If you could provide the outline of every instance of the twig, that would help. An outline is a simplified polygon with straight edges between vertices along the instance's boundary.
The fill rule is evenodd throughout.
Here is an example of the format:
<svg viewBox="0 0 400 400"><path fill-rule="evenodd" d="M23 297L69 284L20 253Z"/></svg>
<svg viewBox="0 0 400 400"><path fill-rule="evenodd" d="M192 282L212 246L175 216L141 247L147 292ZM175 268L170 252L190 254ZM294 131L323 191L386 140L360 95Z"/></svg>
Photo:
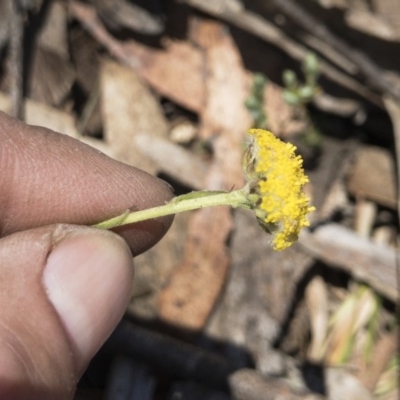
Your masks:
<svg viewBox="0 0 400 400"><path fill-rule="evenodd" d="M159 333L142 328L126 321L122 321L105 345L104 350L109 353L126 355L133 358L137 361L153 365L169 373L172 377L177 376L181 378L197 380L207 385L220 389L231 392L234 399L259 400L277 399L268 395L282 393L286 395L285 399L292 400L305 399L309 394L297 394L291 391L290 386L284 381L277 379L264 380L255 370L237 370L224 358Z"/></svg>
<svg viewBox="0 0 400 400"><path fill-rule="evenodd" d="M178 376L184 378L193 378L214 387L227 390L227 377L236 370L223 358L172 338L140 327L123 320L114 332L107 343L105 349L113 353L122 354L133 357L135 360L156 366L167 371L173 376Z"/></svg>
<svg viewBox="0 0 400 400"><path fill-rule="evenodd" d="M180 1L218 18L228 22L255 35L268 42L273 44L285 52L291 57L301 62L307 55L308 49L288 37L284 32L268 21L260 16L250 11L235 8L228 6L229 2L218 0L208 2L201 0L180 0ZM354 92L380 107L382 107L382 102L380 97L352 78L341 72L326 61L320 60L320 72L333 81Z"/></svg>
<svg viewBox="0 0 400 400"><path fill-rule="evenodd" d="M23 88L22 79L23 57L23 33L24 29L23 12L18 1L12 0L7 0L11 3L10 6L11 13L10 24L9 47L9 65L10 87L11 110L10 115L21 120L23 117Z"/></svg>
<svg viewBox="0 0 400 400"><path fill-rule="evenodd" d="M353 231L338 224L330 223L317 229L312 233L303 232L300 236L299 242L307 252L331 265L335 266L348 272L356 279L365 282L372 288L384 296L392 301L397 302L398 296L398 291L396 283L396 251L387 247L376 244L369 240L359 236Z"/></svg>
<svg viewBox="0 0 400 400"><path fill-rule="evenodd" d="M105 46L112 55L125 64L135 69L140 67L141 62L130 49L124 49L124 45L119 42L110 35L103 27L93 8L76 0L70 0L70 11L73 16L78 19L91 35L100 43ZM280 31L271 24L255 15L256 20L255 27L251 18L245 19L243 28L280 47L295 59L302 61L307 54L307 50L289 39ZM382 106L380 97L371 92L355 81L331 67L329 64L322 62L322 71L333 80L353 91L368 100L381 107ZM325 94L322 94L315 99L317 106L324 110L346 116L354 115L359 108L357 102L342 99L338 100ZM214 8L210 3L202 4L198 8L203 11L215 16L219 16L219 13L213 14ZM201 107L198 100L192 101L191 108L195 112ZM229 13L222 9L223 14L219 17L234 24L235 22L229 20ZM238 24L243 22L241 18L237 17ZM331 74L328 73L332 70Z"/></svg>
<svg viewBox="0 0 400 400"><path fill-rule="evenodd" d="M364 75L364 76L370 80L372 84L384 94L390 94L398 100L400 100L400 91L390 82L384 76L384 71L367 56L358 50L352 47L337 37L322 23L311 15L298 4L290 0L274 0L275 5L285 14L303 28L329 45L355 64Z"/></svg>
<svg viewBox="0 0 400 400"><path fill-rule="evenodd" d="M397 170L397 212L399 220L398 226L400 227L400 103L388 96L384 96L384 103L392 121L395 141L395 146ZM400 245L398 238L396 242L397 247L396 266L396 285L397 289L396 308L396 320L398 328L397 331L397 357L400 358L400 310L400 257L399 253ZM399 367L397 378L399 388L400 386L400 369Z"/></svg>
<svg viewBox="0 0 400 400"><path fill-rule="evenodd" d="M101 18L111 27L122 27L134 30L143 34L154 35L161 34L164 29L164 25L161 20L153 15L145 9L133 3L126 0L91 0Z"/></svg>
<svg viewBox="0 0 400 400"><path fill-rule="evenodd" d="M384 101L385 107L389 114L393 125L393 130L395 142L396 159L397 167L397 207L399 219L399 227L400 225L400 103L388 96L385 96Z"/></svg>
<svg viewBox="0 0 400 400"><path fill-rule="evenodd" d="M92 36L107 48L111 55L133 68L138 67L139 61L131 54L127 56L126 52L120 42L112 37L103 27L93 7L87 5L83 3L74 0L70 0L69 5L70 13L82 23L82 24Z"/></svg>

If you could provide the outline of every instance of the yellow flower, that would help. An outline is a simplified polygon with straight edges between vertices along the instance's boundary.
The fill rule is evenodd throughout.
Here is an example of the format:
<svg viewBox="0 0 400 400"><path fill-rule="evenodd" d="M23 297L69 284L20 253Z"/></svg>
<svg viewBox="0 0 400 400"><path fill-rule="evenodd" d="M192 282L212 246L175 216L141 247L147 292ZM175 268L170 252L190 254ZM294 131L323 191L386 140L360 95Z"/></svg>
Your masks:
<svg viewBox="0 0 400 400"><path fill-rule="evenodd" d="M282 250L290 246L298 238L301 228L309 225L306 215L315 208L309 206L309 200L304 193L304 185L309 181L303 170L301 156L295 154L296 147L289 143L285 143L274 136L271 132L259 129L251 129L248 133L252 140L245 154L244 163L244 171L247 179L250 183L250 195L257 218L262 227L273 234L273 246L275 250Z"/></svg>
<svg viewBox="0 0 400 400"><path fill-rule="evenodd" d="M234 208L244 208L253 210L261 226L273 235L273 246L275 250L282 250L288 247L297 240L301 228L310 225L306 218L307 214L315 208L309 205L309 200L304 193L304 186L308 181L303 169L301 157L295 154L296 147L291 144L285 143L278 139L270 132L259 129L253 129L248 132L252 140L245 152L243 160L243 167L247 182L243 188L231 191L198 191L189 193L173 198L170 202L156 207L132 212L128 210L120 215L98 223L94 226L101 229L108 229L173 214L207 207L228 205Z"/></svg>

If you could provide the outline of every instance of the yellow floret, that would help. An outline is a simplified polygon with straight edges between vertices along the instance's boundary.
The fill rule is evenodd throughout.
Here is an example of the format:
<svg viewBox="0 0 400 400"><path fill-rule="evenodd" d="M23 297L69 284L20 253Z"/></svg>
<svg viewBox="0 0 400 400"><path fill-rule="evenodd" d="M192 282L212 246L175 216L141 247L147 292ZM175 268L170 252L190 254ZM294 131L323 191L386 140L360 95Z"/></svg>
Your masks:
<svg viewBox="0 0 400 400"><path fill-rule="evenodd" d="M260 223L273 234L273 246L275 250L282 250L288 247L298 238L301 228L310 225L305 216L315 208L309 206L309 200L305 195L303 189L308 180L303 170L301 157L295 154L296 147L289 143L285 143L274 136L271 132L259 129L252 129L247 133L255 140L252 144L252 159L253 165L246 169L251 170L252 178L257 177L257 183L255 190L259 197L256 207L256 215L264 215Z"/></svg>

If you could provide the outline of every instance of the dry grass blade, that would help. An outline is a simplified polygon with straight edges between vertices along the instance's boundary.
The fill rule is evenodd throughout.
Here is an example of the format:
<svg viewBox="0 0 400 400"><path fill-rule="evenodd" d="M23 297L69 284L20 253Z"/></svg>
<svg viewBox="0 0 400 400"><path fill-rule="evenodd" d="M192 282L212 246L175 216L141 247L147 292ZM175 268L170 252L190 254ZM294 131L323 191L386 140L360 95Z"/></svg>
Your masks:
<svg viewBox="0 0 400 400"><path fill-rule="evenodd" d="M325 262L329 265L345 270L356 280L367 283L369 286L385 297L393 301L397 301L398 295L396 280L396 253L393 249L375 244L371 241L361 237L353 231L338 224L330 223L315 230L312 234L305 232L300 236L300 243L307 251Z"/></svg>
<svg viewBox="0 0 400 400"><path fill-rule="evenodd" d="M309 284L306 289L305 298L310 317L311 329L311 342L308 351L308 358L311 362L318 363L322 361L324 357L326 336L328 327L328 297L326 285L321 277L315 277Z"/></svg>

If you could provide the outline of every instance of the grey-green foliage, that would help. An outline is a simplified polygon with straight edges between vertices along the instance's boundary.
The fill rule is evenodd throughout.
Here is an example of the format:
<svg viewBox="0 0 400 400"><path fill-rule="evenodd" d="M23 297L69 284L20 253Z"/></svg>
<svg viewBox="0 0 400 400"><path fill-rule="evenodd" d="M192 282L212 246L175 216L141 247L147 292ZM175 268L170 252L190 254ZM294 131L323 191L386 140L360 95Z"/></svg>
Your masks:
<svg viewBox="0 0 400 400"><path fill-rule="evenodd" d="M319 132L312 122L306 105L312 101L318 94L321 90L318 85L319 69L319 61L317 56L313 53L308 53L302 64L302 71L305 79L301 81L293 70L285 70L282 77L284 86L283 97L286 103L295 109L298 115L300 115L306 122L307 126L302 136L304 140L309 146L318 147L321 143L321 136Z"/></svg>
<svg viewBox="0 0 400 400"><path fill-rule="evenodd" d="M283 98L289 105L294 106L305 104L309 103L319 93L320 89L317 83L319 75L319 64L318 57L313 53L308 53L303 62L302 69L304 76L304 81L300 82L294 71L290 70L285 70L283 73L283 81L285 88L283 94Z"/></svg>
<svg viewBox="0 0 400 400"><path fill-rule="evenodd" d="M267 117L264 111L264 92L265 86L267 82L265 76L257 72L254 76L250 95L245 101L245 105L253 119L253 128L267 129Z"/></svg>

